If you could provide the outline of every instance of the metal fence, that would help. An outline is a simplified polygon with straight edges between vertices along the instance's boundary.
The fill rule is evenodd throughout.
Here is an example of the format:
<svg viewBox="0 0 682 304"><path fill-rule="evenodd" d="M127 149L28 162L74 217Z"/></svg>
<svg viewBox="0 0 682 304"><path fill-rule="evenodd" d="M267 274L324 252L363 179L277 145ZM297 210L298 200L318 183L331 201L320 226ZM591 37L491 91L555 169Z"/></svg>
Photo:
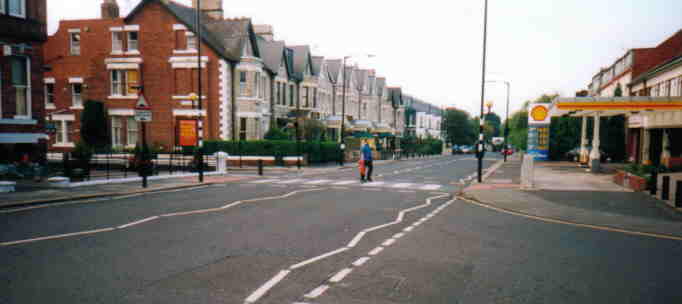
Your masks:
<svg viewBox="0 0 682 304"><path fill-rule="evenodd" d="M76 159L69 153L47 153L47 176L63 176L71 178L72 180L113 179L132 177L139 176L138 170L135 166L135 156L133 153L112 152L93 154L89 160ZM168 175L197 172L198 163L194 161L194 154L178 152L173 152L169 153L155 153L152 157L152 175ZM204 172L215 171L217 166L216 157L212 155L204 155Z"/></svg>

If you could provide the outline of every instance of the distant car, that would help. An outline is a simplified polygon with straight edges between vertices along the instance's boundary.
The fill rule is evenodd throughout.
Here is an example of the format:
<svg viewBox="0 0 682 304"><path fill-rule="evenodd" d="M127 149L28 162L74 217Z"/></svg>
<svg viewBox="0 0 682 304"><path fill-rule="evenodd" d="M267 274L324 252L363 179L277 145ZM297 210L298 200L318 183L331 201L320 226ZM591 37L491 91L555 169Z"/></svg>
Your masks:
<svg viewBox="0 0 682 304"><path fill-rule="evenodd" d="M462 149L461 151L462 146L453 145L452 148L452 153L453 155L460 154L462 153Z"/></svg>
<svg viewBox="0 0 682 304"><path fill-rule="evenodd" d="M472 146L462 146L461 149L462 153L467 154L475 153L474 152L474 150Z"/></svg>
<svg viewBox="0 0 682 304"><path fill-rule="evenodd" d="M503 149L502 152L503 155L512 155L513 153L513 149L509 148L507 149Z"/></svg>

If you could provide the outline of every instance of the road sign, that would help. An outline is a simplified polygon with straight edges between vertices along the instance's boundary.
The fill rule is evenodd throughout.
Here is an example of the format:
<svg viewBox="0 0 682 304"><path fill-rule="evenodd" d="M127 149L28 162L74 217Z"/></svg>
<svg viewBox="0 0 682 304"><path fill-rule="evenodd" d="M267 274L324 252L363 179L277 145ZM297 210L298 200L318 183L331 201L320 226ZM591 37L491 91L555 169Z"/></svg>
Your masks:
<svg viewBox="0 0 682 304"><path fill-rule="evenodd" d="M138 109L146 109L150 108L143 94L140 94L137 102L135 108Z"/></svg>
<svg viewBox="0 0 682 304"><path fill-rule="evenodd" d="M135 112L135 120L139 122L151 122L152 120L152 111L150 110L142 110L136 109Z"/></svg>

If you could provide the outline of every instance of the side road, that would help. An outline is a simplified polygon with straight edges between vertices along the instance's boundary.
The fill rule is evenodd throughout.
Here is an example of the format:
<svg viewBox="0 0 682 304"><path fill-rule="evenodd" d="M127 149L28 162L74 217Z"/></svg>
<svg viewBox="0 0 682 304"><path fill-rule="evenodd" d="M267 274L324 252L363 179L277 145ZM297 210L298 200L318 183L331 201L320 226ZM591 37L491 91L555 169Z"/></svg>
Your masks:
<svg viewBox="0 0 682 304"><path fill-rule="evenodd" d="M571 163L536 163L535 172L535 187L531 190L520 190L521 161L515 158L503 164L481 184L474 184L463 190L462 197L471 203L500 211L561 224L569 224L596 229L663 237L670 236L674 239L682 240L682 214L645 193L629 191L609 182L610 175L588 173Z"/></svg>
<svg viewBox="0 0 682 304"><path fill-rule="evenodd" d="M255 174L228 173L223 175L206 176L203 183L198 183L197 177L176 177L149 181L149 188L141 188L141 182L113 183L65 188L48 187L44 183L22 182L17 192L7 193L0 193L0 209L55 203L67 201L99 198L151 192L174 190L197 187L219 183L237 182L260 177ZM265 175L275 175L287 173L297 173L304 176L325 174L343 169L356 168L358 163L346 163L343 167L336 165L309 167L305 167L299 170L290 168L286 170L265 170ZM375 161L375 165L382 165L395 162L395 160ZM237 171L230 168L228 172Z"/></svg>

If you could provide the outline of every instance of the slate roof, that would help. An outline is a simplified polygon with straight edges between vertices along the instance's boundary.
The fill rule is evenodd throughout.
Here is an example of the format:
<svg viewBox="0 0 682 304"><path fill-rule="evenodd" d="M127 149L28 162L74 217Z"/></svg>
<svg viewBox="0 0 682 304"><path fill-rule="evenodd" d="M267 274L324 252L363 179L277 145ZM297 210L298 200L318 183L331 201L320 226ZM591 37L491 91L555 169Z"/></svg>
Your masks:
<svg viewBox="0 0 682 304"><path fill-rule="evenodd" d="M338 80L338 76L339 76L342 63L342 59L335 59L331 60L327 60L326 62L327 66L327 72L332 83L336 84Z"/></svg>
<svg viewBox="0 0 682 304"><path fill-rule="evenodd" d="M312 56L312 70L314 75L319 76L321 69L322 65L324 62L324 57L322 56Z"/></svg>
<svg viewBox="0 0 682 304"><path fill-rule="evenodd" d="M385 88L386 84L386 78L384 77L377 77L376 80L376 85L377 95L382 96L384 88Z"/></svg>
<svg viewBox="0 0 682 304"><path fill-rule="evenodd" d="M196 10L192 8L171 1L155 0L143 0L124 18L127 23L145 7L149 3L157 3L168 10L178 21L187 27L190 32L201 33L202 41L218 54L231 61L240 61L242 48L247 39L251 39L255 55L260 57L256 39L250 19L232 19L216 20L202 13L202 22L198 32L195 19L196 14Z"/></svg>
<svg viewBox="0 0 682 304"><path fill-rule="evenodd" d="M303 80L305 70L311 62L310 61L310 47L306 45L302 46L290 46L289 48L293 50L293 66L294 74L299 80Z"/></svg>
<svg viewBox="0 0 682 304"><path fill-rule="evenodd" d="M257 42L258 40L258 47L262 57L265 67L271 74L276 75L278 72L284 56L285 43L281 41L268 41L258 35Z"/></svg>

